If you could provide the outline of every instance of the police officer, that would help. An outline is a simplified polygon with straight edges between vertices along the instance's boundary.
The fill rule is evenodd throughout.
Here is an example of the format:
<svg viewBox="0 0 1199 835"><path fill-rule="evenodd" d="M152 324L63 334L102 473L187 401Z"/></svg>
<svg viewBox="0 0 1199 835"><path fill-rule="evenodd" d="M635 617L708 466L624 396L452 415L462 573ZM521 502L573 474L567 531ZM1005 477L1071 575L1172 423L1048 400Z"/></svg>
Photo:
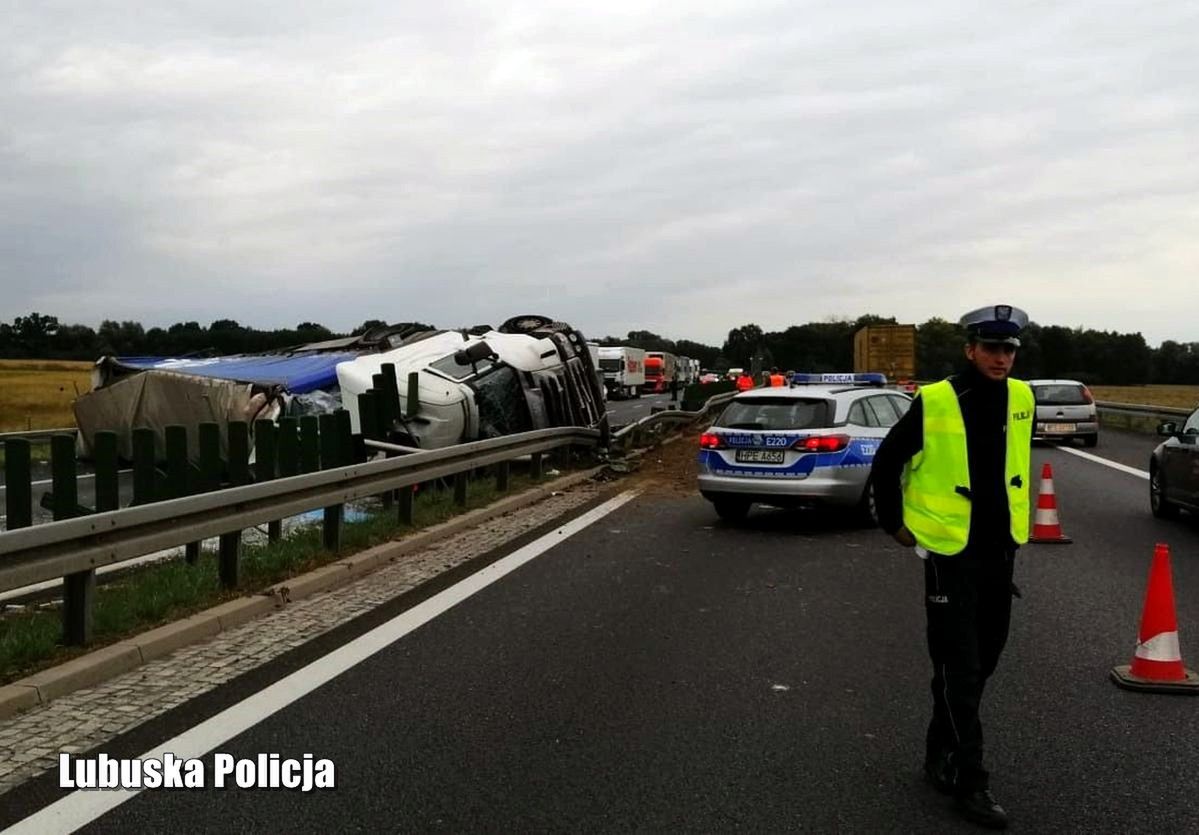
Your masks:
<svg viewBox="0 0 1199 835"><path fill-rule="evenodd" d="M1008 815L991 794L983 758L983 737L978 710L986 681L994 671L1008 635L1013 586L1012 575L1015 550L1028 539L1031 440L1034 397L1028 384L1009 378L1027 314L1009 305L995 305L970 312L960 320L967 334L965 369L949 379L923 387L909 410L884 439L872 464L876 503L881 528L924 559L928 647L933 666L933 712L927 735L925 774L937 789L953 796L960 815L990 828L1006 828Z"/></svg>

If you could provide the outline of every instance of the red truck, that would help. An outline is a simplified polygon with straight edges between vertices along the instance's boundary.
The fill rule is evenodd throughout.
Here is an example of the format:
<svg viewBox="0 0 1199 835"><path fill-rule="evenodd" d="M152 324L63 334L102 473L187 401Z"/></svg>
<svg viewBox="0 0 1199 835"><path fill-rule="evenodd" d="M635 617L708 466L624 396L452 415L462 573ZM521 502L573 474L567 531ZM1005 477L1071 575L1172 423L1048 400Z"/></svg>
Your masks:
<svg viewBox="0 0 1199 835"><path fill-rule="evenodd" d="M677 357L669 352L647 352L645 356L645 380L643 391L649 393L658 393L669 392L671 383L677 371Z"/></svg>

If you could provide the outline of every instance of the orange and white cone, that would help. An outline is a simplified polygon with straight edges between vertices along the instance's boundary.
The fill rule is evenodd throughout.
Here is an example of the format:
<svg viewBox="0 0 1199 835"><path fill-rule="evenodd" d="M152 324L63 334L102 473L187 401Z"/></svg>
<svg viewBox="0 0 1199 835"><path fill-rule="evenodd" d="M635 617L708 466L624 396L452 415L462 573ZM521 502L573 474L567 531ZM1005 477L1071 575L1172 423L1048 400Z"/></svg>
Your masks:
<svg viewBox="0 0 1199 835"><path fill-rule="evenodd" d="M1129 689L1152 692L1190 693L1199 695L1199 675L1184 667L1181 656L1168 547L1164 544L1157 544L1155 549L1138 637L1138 641L1131 664L1112 668L1111 678L1117 685Z"/></svg>
<svg viewBox="0 0 1199 835"><path fill-rule="evenodd" d="M1067 544L1073 542L1062 530L1059 520L1051 466L1047 461L1042 467L1041 482L1035 512L1033 529L1030 541L1034 543L1051 544Z"/></svg>

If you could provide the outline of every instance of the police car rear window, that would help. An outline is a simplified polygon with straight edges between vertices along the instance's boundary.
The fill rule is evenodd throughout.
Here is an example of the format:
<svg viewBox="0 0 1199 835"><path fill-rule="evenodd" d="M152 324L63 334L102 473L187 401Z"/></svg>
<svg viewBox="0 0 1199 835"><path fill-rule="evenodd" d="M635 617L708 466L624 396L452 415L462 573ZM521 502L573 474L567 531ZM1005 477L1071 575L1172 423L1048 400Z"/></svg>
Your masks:
<svg viewBox="0 0 1199 835"><path fill-rule="evenodd" d="M829 426L829 402L821 399L773 398L754 398L730 402L717 422L718 426L729 429L788 430L825 428Z"/></svg>

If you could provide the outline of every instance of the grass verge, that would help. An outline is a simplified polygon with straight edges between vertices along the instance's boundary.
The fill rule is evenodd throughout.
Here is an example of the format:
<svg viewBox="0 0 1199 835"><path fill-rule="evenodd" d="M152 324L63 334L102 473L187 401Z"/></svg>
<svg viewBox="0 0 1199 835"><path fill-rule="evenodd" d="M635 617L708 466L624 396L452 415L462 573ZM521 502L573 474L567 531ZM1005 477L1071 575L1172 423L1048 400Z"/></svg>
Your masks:
<svg viewBox="0 0 1199 835"><path fill-rule="evenodd" d="M195 566L179 559L137 568L97 588L94 618L95 643L87 649L61 646L61 610L58 604L33 610L15 610L0 615L0 683L6 683L106 645L209 608L231 598L259 592L269 586L386 541L402 538L405 534L443 522L466 511L486 506L501 497L535 485L527 474L512 473L508 494L499 493L492 478L472 480L465 509L454 505L452 489L421 491L414 504L414 525L401 525L394 510L370 512L365 520L343 524L341 550L334 552L324 550L320 524L297 528L277 543L243 546L240 561L240 585L235 592L220 588L215 551L204 551ZM552 483L544 478L538 484Z"/></svg>

